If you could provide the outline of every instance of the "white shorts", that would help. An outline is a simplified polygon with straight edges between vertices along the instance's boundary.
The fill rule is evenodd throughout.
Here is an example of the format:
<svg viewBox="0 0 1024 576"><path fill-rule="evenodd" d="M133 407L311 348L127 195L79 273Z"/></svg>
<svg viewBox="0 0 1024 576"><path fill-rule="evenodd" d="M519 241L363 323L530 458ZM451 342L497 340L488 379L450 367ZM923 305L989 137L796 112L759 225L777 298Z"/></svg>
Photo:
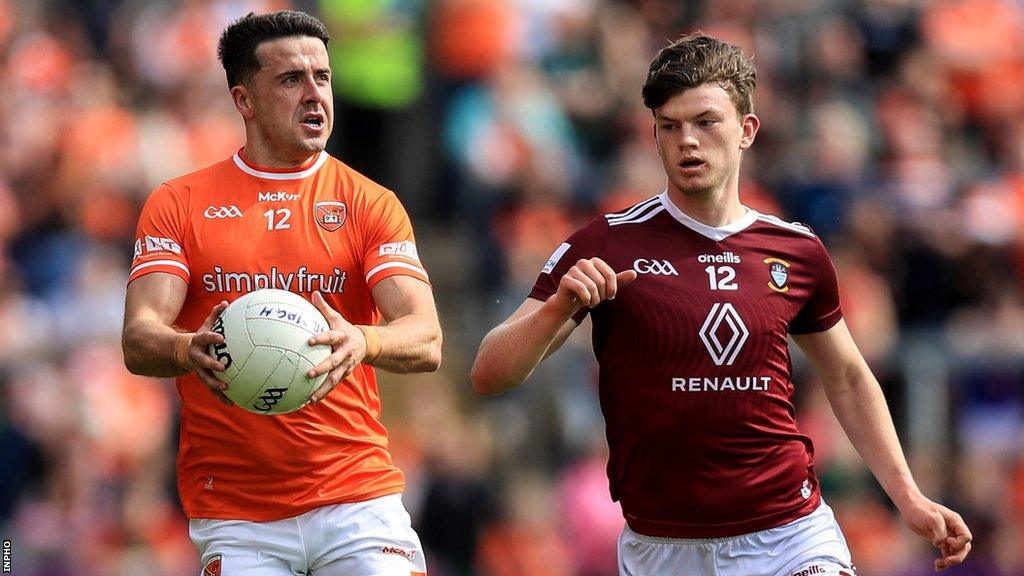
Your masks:
<svg viewBox="0 0 1024 576"><path fill-rule="evenodd" d="M830 507L823 502L814 512L793 522L774 528L733 537L706 539L680 539L651 537L638 534L625 527L618 541L619 576L854 576L855 572L847 545Z"/></svg>
<svg viewBox="0 0 1024 576"><path fill-rule="evenodd" d="M203 519L192 519L189 523L189 533L200 554L203 576L406 576L427 574L422 546L398 493L363 502L324 506L293 518L267 522Z"/></svg>

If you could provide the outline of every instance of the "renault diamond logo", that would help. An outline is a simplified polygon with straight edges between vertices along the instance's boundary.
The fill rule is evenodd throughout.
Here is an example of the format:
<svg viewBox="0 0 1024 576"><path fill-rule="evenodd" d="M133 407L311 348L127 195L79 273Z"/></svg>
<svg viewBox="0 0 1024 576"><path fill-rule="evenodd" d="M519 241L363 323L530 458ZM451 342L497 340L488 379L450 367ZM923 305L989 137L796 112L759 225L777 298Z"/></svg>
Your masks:
<svg viewBox="0 0 1024 576"><path fill-rule="evenodd" d="M700 337L710 354L712 359L717 366L732 365L749 336L749 332L731 303L714 303L699 333ZM722 332L727 339L724 343L719 336Z"/></svg>

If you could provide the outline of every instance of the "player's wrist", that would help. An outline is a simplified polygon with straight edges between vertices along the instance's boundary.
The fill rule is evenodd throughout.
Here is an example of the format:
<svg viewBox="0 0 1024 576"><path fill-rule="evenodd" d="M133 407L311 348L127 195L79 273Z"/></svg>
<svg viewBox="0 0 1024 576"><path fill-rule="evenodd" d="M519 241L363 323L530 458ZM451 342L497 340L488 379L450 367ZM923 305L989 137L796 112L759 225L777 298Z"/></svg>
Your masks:
<svg viewBox="0 0 1024 576"><path fill-rule="evenodd" d="M545 302L545 307L551 312L557 315L561 321L567 320L573 316L582 306L578 298L571 294L563 294L557 292Z"/></svg>
<svg viewBox="0 0 1024 576"><path fill-rule="evenodd" d="M372 364L377 358L381 351L381 339L378 327L371 326L357 325L356 327L361 331L364 337L366 345L365 352L361 363Z"/></svg>
<svg viewBox="0 0 1024 576"><path fill-rule="evenodd" d="M175 342L173 358L176 365L182 370L186 372L192 372L193 368L189 359L189 350L194 333L182 333L177 335Z"/></svg>
<svg viewBox="0 0 1024 576"><path fill-rule="evenodd" d="M927 499L913 480L905 478L897 482L893 485L887 486L883 483L885 489L893 503L902 513L905 510L913 509L920 506L922 501L926 501Z"/></svg>

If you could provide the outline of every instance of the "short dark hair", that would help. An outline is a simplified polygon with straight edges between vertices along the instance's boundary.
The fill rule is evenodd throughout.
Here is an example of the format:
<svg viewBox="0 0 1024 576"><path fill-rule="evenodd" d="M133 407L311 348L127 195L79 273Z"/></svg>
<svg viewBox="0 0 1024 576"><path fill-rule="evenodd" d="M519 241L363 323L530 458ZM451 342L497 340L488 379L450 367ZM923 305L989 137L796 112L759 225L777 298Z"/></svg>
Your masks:
<svg viewBox="0 0 1024 576"><path fill-rule="evenodd" d="M744 55L740 48L699 33L684 36L662 49L652 61L642 92L644 104L653 111L678 93L711 82L716 83L728 93L739 114L744 115L753 112L752 94L756 86L756 68L750 58Z"/></svg>
<svg viewBox="0 0 1024 576"><path fill-rule="evenodd" d="M264 42L292 36L308 36L318 38L327 46L330 36L324 23L317 18L302 11L280 11L272 13L258 15L252 12L230 24L221 35L218 46L218 57L226 72L229 88L248 82L261 67L257 54L258 46Z"/></svg>

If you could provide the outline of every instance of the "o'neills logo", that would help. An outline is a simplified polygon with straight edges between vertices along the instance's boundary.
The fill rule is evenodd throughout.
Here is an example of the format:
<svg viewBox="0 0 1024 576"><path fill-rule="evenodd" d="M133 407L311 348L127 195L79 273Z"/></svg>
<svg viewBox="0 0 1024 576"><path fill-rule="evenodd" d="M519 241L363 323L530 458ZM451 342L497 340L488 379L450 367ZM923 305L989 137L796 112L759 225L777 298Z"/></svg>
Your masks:
<svg viewBox="0 0 1024 576"><path fill-rule="evenodd" d="M827 570L825 567L818 565L814 565L802 570L793 573L792 576L811 576L823 574L827 574Z"/></svg>
<svg viewBox="0 0 1024 576"><path fill-rule="evenodd" d="M742 262L739 256L732 252L726 252L721 254L703 254L698 257L698 262L703 263L730 263L737 264Z"/></svg>
<svg viewBox="0 0 1024 576"><path fill-rule="evenodd" d="M404 549L399 547L391 546L386 546L382 548L382 553L387 554L393 554L403 556L409 560L413 560L416 554L416 550L410 549Z"/></svg>
<svg viewBox="0 0 1024 576"><path fill-rule="evenodd" d="M335 231L342 227L347 219L347 207L344 202L334 201L319 201L314 204L314 216L318 224L327 231Z"/></svg>

